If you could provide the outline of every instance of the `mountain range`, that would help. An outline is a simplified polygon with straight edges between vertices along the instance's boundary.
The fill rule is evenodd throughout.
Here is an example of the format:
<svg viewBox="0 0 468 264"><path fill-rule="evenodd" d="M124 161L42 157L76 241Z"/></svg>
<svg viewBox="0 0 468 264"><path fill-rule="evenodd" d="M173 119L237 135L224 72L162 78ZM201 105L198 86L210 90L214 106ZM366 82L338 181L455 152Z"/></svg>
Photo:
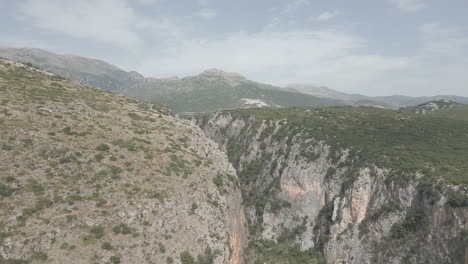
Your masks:
<svg viewBox="0 0 468 264"><path fill-rule="evenodd" d="M429 101L448 100L455 102L466 104L468 103L468 98L466 97L451 95L443 95L431 96L415 97L399 95L385 96L378 96L372 97L359 94L350 94L341 92L322 86L318 86L303 84L291 84L286 86L286 89L307 94L326 99L334 99L346 102L350 105L356 104L361 105L368 105L383 106L386 108L390 108L397 109L402 107L415 106Z"/></svg>
<svg viewBox="0 0 468 264"><path fill-rule="evenodd" d="M232 108L264 106L280 107L295 106L308 106L345 105L340 100L319 98L294 91L289 91L273 86L251 81L236 73L229 73L215 69L208 70L196 76L191 76L183 78L146 78L136 72L126 72L106 62L72 55L58 55L38 49L22 48L0 48L0 57L24 63L29 63L41 69L52 72L61 76L106 90L119 93L150 102L156 102L166 105L174 112L206 112Z"/></svg>
<svg viewBox="0 0 468 264"><path fill-rule="evenodd" d="M468 263L468 105L442 100L429 102L396 110L379 107L330 106L324 107L263 107L225 110L208 113L192 113L184 119L160 105L138 100L100 89L21 63L0 59L0 245L0 264L66 263L121 264L125 263L210 264L387 263ZM200 75L175 80L188 82L180 87L188 94L193 83L208 84L221 82L235 90L251 82L236 74L208 70ZM247 103L262 106L267 102L254 97L248 99ZM120 73L111 67L100 73L109 76ZM174 86L168 85L165 92L171 94ZM82 69L88 76L93 75L93 71Z"/></svg>
<svg viewBox="0 0 468 264"><path fill-rule="evenodd" d="M445 99L461 103L468 103L468 98L464 97L447 95L428 97L412 97L399 95L372 97L356 94L347 94L324 87L319 87L311 85L291 84L284 88L252 81L237 73L230 73L217 69L209 69L195 76L162 78L147 78L134 71L127 72L109 63L99 60L72 55L61 55L34 48L18 48L0 47L0 57L24 63L28 63L44 70L49 71L69 79L77 81L106 90L123 94L136 99L164 104L176 113L183 112L209 112L226 109L258 107L325 106L340 105L363 106L371 106L395 109L408 106L414 106L429 101Z"/></svg>

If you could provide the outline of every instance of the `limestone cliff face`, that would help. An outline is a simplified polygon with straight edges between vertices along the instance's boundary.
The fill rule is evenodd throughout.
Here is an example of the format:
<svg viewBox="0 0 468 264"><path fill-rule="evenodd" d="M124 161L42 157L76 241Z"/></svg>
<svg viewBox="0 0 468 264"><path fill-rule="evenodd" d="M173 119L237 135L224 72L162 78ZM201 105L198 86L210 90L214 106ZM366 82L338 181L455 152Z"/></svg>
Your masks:
<svg viewBox="0 0 468 264"><path fill-rule="evenodd" d="M301 129L288 127L287 120L273 121L263 121L233 112L221 112L195 120L207 136L217 142L237 170L241 183L243 198L251 240L259 239L298 243L303 251L312 248L322 250L328 263L467 263L468 249L467 239L462 235L468 226L468 207L453 208L447 204L447 192L455 187L443 184L437 195L427 191L419 179L423 176L415 172L406 183L394 180L395 172L388 168L380 168L374 164L362 162L358 151L352 148L344 149L316 139Z"/></svg>

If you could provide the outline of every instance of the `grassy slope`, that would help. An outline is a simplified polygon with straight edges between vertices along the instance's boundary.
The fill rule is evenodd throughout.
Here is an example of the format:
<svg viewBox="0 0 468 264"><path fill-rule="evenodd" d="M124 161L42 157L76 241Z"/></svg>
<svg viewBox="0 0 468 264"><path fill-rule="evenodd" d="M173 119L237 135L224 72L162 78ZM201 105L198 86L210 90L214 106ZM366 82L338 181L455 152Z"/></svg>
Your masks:
<svg viewBox="0 0 468 264"><path fill-rule="evenodd" d="M397 111L368 107L333 107L319 108L258 109L233 110L232 112L242 115L252 115L261 120L287 120L287 128L282 131L285 136L289 133L303 129L308 131L308 136L325 141L333 145L351 148L359 152L364 161L375 163L381 166L392 168L398 171L420 171L430 178L441 177L454 184L462 184L468 187L468 125L468 121L458 117L463 116L458 108L453 117L450 112L438 113L431 115L419 115L406 111Z"/></svg>
<svg viewBox="0 0 468 264"><path fill-rule="evenodd" d="M203 251L206 247L205 243L193 244L186 237L200 241L208 239L226 239L224 231L212 223L207 229L190 227L195 226L204 227L203 218L185 208L193 204L203 208L210 208L213 219L224 204L210 205L219 195L210 177L223 169L211 159L200 157L193 147L192 139L197 145L204 144L201 133L191 124L168 115L164 109L70 81L20 64L0 60L0 245L5 246L0 257L0 263L26 263L40 261L51 263L93 263L100 259L104 261L122 259L122 263L130 263L142 258L150 263L162 263L170 256L176 259L181 250L188 249ZM219 223L223 223L223 217L219 211ZM168 208L164 207L166 200L172 205ZM217 235L213 238L208 237L212 233ZM161 226L153 225L158 220Z"/></svg>
<svg viewBox="0 0 468 264"><path fill-rule="evenodd" d="M175 112L211 112L226 109L245 108L242 98L259 99L272 106L281 106L285 107L292 106L316 106L343 105L344 103L338 100L324 99L309 95L275 89L261 88L259 85L246 83L233 87L221 82L214 82L194 80L193 83L180 81L181 82L173 87L180 85L189 87L194 85L196 88L192 90L180 89L175 88L168 93L159 92L158 89L134 89L128 93L133 97L138 98L144 98L148 101L158 102L166 105Z"/></svg>

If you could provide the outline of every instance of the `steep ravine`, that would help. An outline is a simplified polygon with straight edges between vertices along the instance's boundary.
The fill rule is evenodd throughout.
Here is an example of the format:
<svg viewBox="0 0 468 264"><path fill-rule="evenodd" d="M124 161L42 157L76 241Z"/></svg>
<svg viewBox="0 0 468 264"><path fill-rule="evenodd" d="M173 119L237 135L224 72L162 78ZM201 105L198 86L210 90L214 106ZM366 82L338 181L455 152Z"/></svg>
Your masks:
<svg viewBox="0 0 468 264"><path fill-rule="evenodd" d="M246 251L246 263L296 263L301 263L294 257L320 262L320 256L314 257L315 251L322 252L327 263L468 263L468 210L465 201L457 202L452 193L462 195L461 201L467 197L460 186L453 186L443 182L429 183L421 172L405 172L386 167L367 159L360 148L343 146L318 139L302 127L289 124L287 120L266 120L232 111L194 118L209 138L213 139L227 155L239 174L249 235L249 246ZM297 253L293 256L286 256L285 247L291 251L295 243L306 256Z"/></svg>

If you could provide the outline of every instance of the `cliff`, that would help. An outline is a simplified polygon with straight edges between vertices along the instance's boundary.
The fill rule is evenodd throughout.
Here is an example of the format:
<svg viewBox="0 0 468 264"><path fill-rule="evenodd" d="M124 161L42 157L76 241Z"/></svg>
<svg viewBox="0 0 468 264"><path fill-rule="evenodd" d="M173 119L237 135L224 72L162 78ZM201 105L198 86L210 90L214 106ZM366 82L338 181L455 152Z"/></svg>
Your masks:
<svg viewBox="0 0 468 264"><path fill-rule="evenodd" d="M248 263L307 263L325 262L330 263L468 263L468 239L467 235L468 201L466 194L467 174L466 166L462 160L466 157L468 124L449 119L434 119L409 114L405 111L395 111L372 108L313 108L233 110L195 117L196 122L209 138L213 139L228 156L239 175L249 231L249 247L246 252Z"/></svg>

